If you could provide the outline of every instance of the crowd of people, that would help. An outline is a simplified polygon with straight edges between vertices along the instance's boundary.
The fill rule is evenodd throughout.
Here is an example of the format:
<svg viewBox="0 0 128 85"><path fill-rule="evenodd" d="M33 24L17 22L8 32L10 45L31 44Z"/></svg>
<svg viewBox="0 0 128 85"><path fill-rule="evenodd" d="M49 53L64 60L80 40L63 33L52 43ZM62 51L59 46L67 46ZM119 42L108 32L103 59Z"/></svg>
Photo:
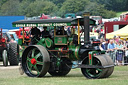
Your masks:
<svg viewBox="0 0 128 85"><path fill-rule="evenodd" d="M113 39L107 40L109 39L104 40L103 38L100 39L100 43L101 42L99 46L101 50L105 50L108 55L112 57L111 58L115 64L115 65L119 65L120 66L128 63L127 59L128 55L128 41L125 39L122 40L120 37L121 36L114 36Z"/></svg>

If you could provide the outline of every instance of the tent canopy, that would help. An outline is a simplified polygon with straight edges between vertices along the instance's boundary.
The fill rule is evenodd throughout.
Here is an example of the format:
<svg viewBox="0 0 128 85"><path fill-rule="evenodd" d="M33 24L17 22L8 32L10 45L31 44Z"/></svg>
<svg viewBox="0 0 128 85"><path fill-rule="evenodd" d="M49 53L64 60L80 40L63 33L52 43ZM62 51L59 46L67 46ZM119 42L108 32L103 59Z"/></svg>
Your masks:
<svg viewBox="0 0 128 85"><path fill-rule="evenodd" d="M126 25L126 26L116 31L109 33L106 34L106 38L109 39L111 39L115 36L120 36L122 38L128 38L128 25Z"/></svg>

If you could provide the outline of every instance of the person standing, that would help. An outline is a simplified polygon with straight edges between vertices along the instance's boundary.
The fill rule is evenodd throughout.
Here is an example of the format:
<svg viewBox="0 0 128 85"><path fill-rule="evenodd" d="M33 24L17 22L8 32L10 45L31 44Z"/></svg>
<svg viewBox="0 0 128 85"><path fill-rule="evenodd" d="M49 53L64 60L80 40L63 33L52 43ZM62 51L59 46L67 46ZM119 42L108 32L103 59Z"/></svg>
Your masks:
<svg viewBox="0 0 128 85"><path fill-rule="evenodd" d="M108 50L107 51L109 52L109 56L111 56L111 58L113 61L114 63L115 61L115 54L114 49L115 51L115 45L112 39L111 39L109 43L107 48Z"/></svg>
<svg viewBox="0 0 128 85"><path fill-rule="evenodd" d="M104 50L108 50L108 39L106 39L104 45Z"/></svg>
<svg viewBox="0 0 128 85"><path fill-rule="evenodd" d="M120 40L116 46L116 51L117 49L116 53L116 57L117 63L118 65L122 65L123 58L124 52L123 48L125 47L121 44L121 42Z"/></svg>
<svg viewBox="0 0 128 85"><path fill-rule="evenodd" d="M32 27L30 31L30 36L31 40L30 45L36 44L38 41L39 39L40 41L40 37L41 33L40 30L36 27Z"/></svg>
<svg viewBox="0 0 128 85"><path fill-rule="evenodd" d="M100 45L99 46L100 50L104 50L104 39L102 37L100 40Z"/></svg>

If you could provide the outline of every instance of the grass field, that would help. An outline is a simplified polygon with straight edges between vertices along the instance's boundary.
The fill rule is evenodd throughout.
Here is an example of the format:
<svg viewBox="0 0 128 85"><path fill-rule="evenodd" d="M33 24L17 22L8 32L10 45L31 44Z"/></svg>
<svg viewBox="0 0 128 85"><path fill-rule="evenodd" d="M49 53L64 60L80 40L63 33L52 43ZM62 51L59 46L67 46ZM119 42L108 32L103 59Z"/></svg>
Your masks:
<svg viewBox="0 0 128 85"><path fill-rule="evenodd" d="M0 85L128 85L128 66L116 66L114 71L112 75L108 78L104 79L86 79L81 73L80 69L72 69L70 73L66 76L64 77L52 77L48 74L47 73L46 77L40 78L32 78L28 77L24 74L25 75L20 75L19 72L18 68L10 69L1 69L3 67L0 67L0 81ZM11 68L10 66L9 68Z"/></svg>

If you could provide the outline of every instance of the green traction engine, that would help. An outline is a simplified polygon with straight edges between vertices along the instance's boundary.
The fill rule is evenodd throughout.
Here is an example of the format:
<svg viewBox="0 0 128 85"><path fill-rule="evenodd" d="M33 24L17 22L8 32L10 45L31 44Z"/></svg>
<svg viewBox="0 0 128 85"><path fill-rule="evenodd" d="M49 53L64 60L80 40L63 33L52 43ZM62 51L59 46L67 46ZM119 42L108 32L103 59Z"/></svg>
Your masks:
<svg viewBox="0 0 128 85"><path fill-rule="evenodd" d="M89 25L95 25L95 21L91 19L89 19L89 15L87 15L85 14L83 18L75 19L56 19L36 20L24 20L13 22L13 26L16 27L25 27L30 26L28 27L37 26L35 27L47 26L47 27L51 26L54 28L53 31L54 32L52 38L48 37L42 38L38 41L36 45L33 45L29 46L23 51L21 65L22 63L22 68L26 75L27 75L30 77L41 77L45 76L47 72L51 75L54 76L63 76L67 75L70 71L72 67L73 63L73 61L77 61L80 63L77 63L76 68L81 68L81 71L83 75L87 78L91 79L106 78L108 77L113 73L114 67L113 61L111 59L108 55L106 55L104 51L100 51L99 46L98 46L100 42L95 40L92 42L90 42L89 35ZM58 26L63 26L61 27L67 26L71 26L71 35L64 34L64 28L60 28L62 29L62 34L57 35L57 30L56 30ZM81 41L80 38L81 37L80 32L80 26L83 30L84 36L84 42ZM75 35L75 30L73 27L73 26L77 26L78 33L76 34ZM84 45L83 45L80 43L84 43Z"/></svg>

